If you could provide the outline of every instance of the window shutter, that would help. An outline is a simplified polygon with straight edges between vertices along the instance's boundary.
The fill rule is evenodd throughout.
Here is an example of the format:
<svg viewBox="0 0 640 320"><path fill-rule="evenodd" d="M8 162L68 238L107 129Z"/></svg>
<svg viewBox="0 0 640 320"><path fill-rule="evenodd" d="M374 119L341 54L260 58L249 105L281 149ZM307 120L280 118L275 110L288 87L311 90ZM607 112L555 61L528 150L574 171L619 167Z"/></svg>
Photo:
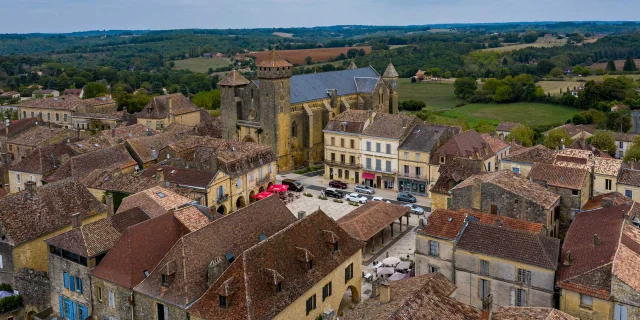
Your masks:
<svg viewBox="0 0 640 320"><path fill-rule="evenodd" d="M164 318L165 320L169 320L169 313L168 306L164 305L166 306L163 306Z"/></svg>
<svg viewBox="0 0 640 320"><path fill-rule="evenodd" d="M516 298L515 288L512 287L510 290L510 304L511 306L515 306Z"/></svg>
<svg viewBox="0 0 640 320"><path fill-rule="evenodd" d="M61 317L64 317L64 308L62 295L59 295L59 313Z"/></svg>
<svg viewBox="0 0 640 320"><path fill-rule="evenodd" d="M621 320L621 306L617 304L615 304L614 307L614 320Z"/></svg>
<svg viewBox="0 0 640 320"><path fill-rule="evenodd" d="M63 278L64 288L69 289L69 277L68 273L64 272L66 273L63 273Z"/></svg>
<svg viewBox="0 0 640 320"><path fill-rule="evenodd" d="M482 279L478 278L477 283L477 289L478 287L477 293L477 297L481 299L482 299Z"/></svg>
<svg viewBox="0 0 640 320"><path fill-rule="evenodd" d="M625 306L620 306L621 308L621 320L627 320L627 307Z"/></svg>
<svg viewBox="0 0 640 320"><path fill-rule="evenodd" d="M77 285L78 289L77 287L79 293L82 294L83 292L83 283L81 278L76 278L78 282Z"/></svg>
<svg viewBox="0 0 640 320"><path fill-rule="evenodd" d="M114 308L115 308L115 296L113 291L110 291L109 294L109 307Z"/></svg>
<svg viewBox="0 0 640 320"><path fill-rule="evenodd" d="M73 276L69 276L69 287L70 291L75 291L75 277Z"/></svg>
<svg viewBox="0 0 640 320"><path fill-rule="evenodd" d="M4 256L0 255L0 269L4 268L3 263L3 257Z"/></svg>

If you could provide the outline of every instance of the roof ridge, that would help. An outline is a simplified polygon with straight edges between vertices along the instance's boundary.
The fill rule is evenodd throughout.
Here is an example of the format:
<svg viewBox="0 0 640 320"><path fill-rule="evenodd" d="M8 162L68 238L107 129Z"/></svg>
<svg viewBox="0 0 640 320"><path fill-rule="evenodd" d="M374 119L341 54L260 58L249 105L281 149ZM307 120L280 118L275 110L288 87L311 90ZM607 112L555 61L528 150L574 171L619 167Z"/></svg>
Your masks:
<svg viewBox="0 0 640 320"><path fill-rule="evenodd" d="M606 266L610 264L613 265L613 260L606 263L593 268L586 271L582 273L563 280L558 281L558 283L566 282L572 280L576 278L584 275L591 272Z"/></svg>

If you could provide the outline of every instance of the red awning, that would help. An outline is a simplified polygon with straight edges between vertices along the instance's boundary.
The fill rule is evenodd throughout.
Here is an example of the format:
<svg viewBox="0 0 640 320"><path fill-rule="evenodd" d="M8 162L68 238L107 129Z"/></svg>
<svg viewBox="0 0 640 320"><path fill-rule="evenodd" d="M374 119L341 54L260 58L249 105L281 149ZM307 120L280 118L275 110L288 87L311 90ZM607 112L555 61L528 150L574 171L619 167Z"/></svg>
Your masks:
<svg viewBox="0 0 640 320"><path fill-rule="evenodd" d="M285 192L287 191L289 186L287 185L279 184L275 184L271 186L270 186L267 191L272 192Z"/></svg>
<svg viewBox="0 0 640 320"><path fill-rule="evenodd" d="M369 173L364 172L362 173L362 177L363 179L374 180L375 178L375 174L371 173Z"/></svg>
<svg viewBox="0 0 640 320"><path fill-rule="evenodd" d="M268 197L273 195L273 193L266 191L259 193L253 197L256 198L254 199L261 200Z"/></svg>

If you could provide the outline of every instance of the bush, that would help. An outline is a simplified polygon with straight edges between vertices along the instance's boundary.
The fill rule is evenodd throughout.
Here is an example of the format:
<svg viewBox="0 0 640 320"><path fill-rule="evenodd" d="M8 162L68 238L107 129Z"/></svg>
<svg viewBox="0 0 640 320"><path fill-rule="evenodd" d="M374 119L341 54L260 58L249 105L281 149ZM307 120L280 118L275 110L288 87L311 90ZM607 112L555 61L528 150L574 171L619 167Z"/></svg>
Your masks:
<svg viewBox="0 0 640 320"><path fill-rule="evenodd" d="M344 201L340 199L334 199L333 202L338 203L343 203Z"/></svg>
<svg viewBox="0 0 640 320"><path fill-rule="evenodd" d="M2 313L10 311L15 309L21 306L22 304L22 296L20 295L16 295L14 296L6 297L2 299L0 299L0 313Z"/></svg>
<svg viewBox="0 0 640 320"><path fill-rule="evenodd" d="M329 199L325 196L319 195L318 198L322 200L327 200Z"/></svg>
<svg viewBox="0 0 640 320"><path fill-rule="evenodd" d="M304 196L308 197L312 197L314 196L310 193L303 193Z"/></svg>
<svg viewBox="0 0 640 320"><path fill-rule="evenodd" d="M0 291L14 292L13 291L13 289L11 285L9 284L2 283L4 284L0 284Z"/></svg>
<svg viewBox="0 0 640 320"><path fill-rule="evenodd" d="M426 107L426 105L423 101L413 100L406 100L399 103L399 110L404 111L419 111Z"/></svg>

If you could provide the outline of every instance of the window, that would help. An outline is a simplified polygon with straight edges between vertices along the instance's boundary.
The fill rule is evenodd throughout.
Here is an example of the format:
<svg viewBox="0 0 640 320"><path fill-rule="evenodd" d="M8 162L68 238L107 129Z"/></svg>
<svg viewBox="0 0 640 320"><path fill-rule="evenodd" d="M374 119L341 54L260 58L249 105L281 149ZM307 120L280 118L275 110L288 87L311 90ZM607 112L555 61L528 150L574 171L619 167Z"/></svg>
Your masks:
<svg viewBox="0 0 640 320"><path fill-rule="evenodd" d="M240 178L238 178L236 182L236 187L238 188L242 188L242 179Z"/></svg>
<svg viewBox="0 0 640 320"><path fill-rule="evenodd" d="M83 282L81 278L77 277L75 277L75 291L81 294L83 293Z"/></svg>
<svg viewBox="0 0 640 320"><path fill-rule="evenodd" d="M63 274L63 284L65 289L69 289L70 285L70 281L69 274L65 272Z"/></svg>
<svg viewBox="0 0 640 320"><path fill-rule="evenodd" d="M313 268L313 261L311 258L307 263L308 270L312 270Z"/></svg>
<svg viewBox="0 0 640 320"><path fill-rule="evenodd" d="M484 299L486 299L490 294L490 280L482 279L480 279L479 288L479 298Z"/></svg>
<svg viewBox="0 0 640 320"><path fill-rule="evenodd" d="M169 320L169 312L168 307L162 304L158 303L156 305L156 320Z"/></svg>
<svg viewBox="0 0 640 320"><path fill-rule="evenodd" d="M591 309L593 304L593 298L590 296L581 294L580 297L580 307L587 308Z"/></svg>
<svg viewBox="0 0 640 320"><path fill-rule="evenodd" d="M347 267L345 269L345 283L346 283L353 278L353 263L352 263Z"/></svg>
<svg viewBox="0 0 640 320"><path fill-rule="evenodd" d="M350 164L355 164L355 156L350 156Z"/></svg>
<svg viewBox="0 0 640 320"><path fill-rule="evenodd" d="M376 169L377 171L381 171L381 159L376 159Z"/></svg>
<svg viewBox="0 0 640 320"><path fill-rule="evenodd" d="M579 190L572 190L572 195L576 196L579 195Z"/></svg>
<svg viewBox="0 0 640 320"><path fill-rule="evenodd" d="M512 170L514 173L518 173L519 175L520 171L520 168L513 167Z"/></svg>
<svg viewBox="0 0 640 320"><path fill-rule="evenodd" d="M517 281L528 285L531 285L531 271L523 269L518 269Z"/></svg>
<svg viewBox="0 0 640 320"><path fill-rule="evenodd" d="M627 306L617 304L615 305L614 314L614 320L627 320L628 318L628 313Z"/></svg>
<svg viewBox="0 0 640 320"><path fill-rule="evenodd" d="M111 308L115 308L115 295L113 291L110 291L109 294L109 307Z"/></svg>
<svg viewBox="0 0 640 320"><path fill-rule="evenodd" d="M326 298L332 295L332 282L329 282L323 287L322 292L322 301L325 301Z"/></svg>
<svg viewBox="0 0 640 320"><path fill-rule="evenodd" d="M337 252L339 249L339 243L336 241L337 242L333 243L333 252Z"/></svg>
<svg viewBox="0 0 640 320"><path fill-rule="evenodd" d="M21 178L20 174L17 173L16 175L16 179L17 183L21 183Z"/></svg>
<svg viewBox="0 0 640 320"><path fill-rule="evenodd" d="M410 172L410 166L406 165L404 165L404 173L408 175Z"/></svg>
<svg viewBox="0 0 640 320"><path fill-rule="evenodd" d="M51 119L51 114L49 113L47 113L47 121L50 121Z"/></svg>
<svg viewBox="0 0 640 320"><path fill-rule="evenodd" d="M517 288L511 288L510 293L510 299L511 305L523 307L526 306L526 290Z"/></svg>
<svg viewBox="0 0 640 320"><path fill-rule="evenodd" d="M161 280L162 286L167 287L169 286L169 276L165 274L162 274L161 276Z"/></svg>
<svg viewBox="0 0 640 320"><path fill-rule="evenodd" d="M282 104L279 108L279 112L282 113L284 112L284 107Z"/></svg>
<svg viewBox="0 0 640 320"><path fill-rule="evenodd" d="M349 170L345 170L344 173L344 175L345 179L349 179Z"/></svg>
<svg viewBox="0 0 640 320"><path fill-rule="evenodd" d="M617 158L623 158L624 156L624 151L620 150L619 150L618 154L619 152L619 157Z"/></svg>
<svg viewBox="0 0 640 320"><path fill-rule="evenodd" d="M355 142L352 138L350 141L350 148L353 149L355 148Z"/></svg>
<svg viewBox="0 0 640 320"><path fill-rule="evenodd" d="M622 149L623 149L624 145L624 143L623 142L619 142L619 148Z"/></svg>
<svg viewBox="0 0 640 320"><path fill-rule="evenodd" d="M390 144L386 144L386 154L391 154L391 146Z"/></svg>
<svg viewBox="0 0 640 320"><path fill-rule="evenodd" d="M371 151L371 143L370 141L366 141L366 151Z"/></svg>
<svg viewBox="0 0 640 320"><path fill-rule="evenodd" d="M444 162L445 164L445 157L444 156L440 156L439 162L443 164Z"/></svg>
<svg viewBox="0 0 640 320"><path fill-rule="evenodd" d="M335 153L331 153L331 161L334 162L335 162Z"/></svg>
<svg viewBox="0 0 640 320"><path fill-rule="evenodd" d="M481 275L488 276L489 274L489 261L485 260L480 260L480 273Z"/></svg>
<svg viewBox="0 0 640 320"><path fill-rule="evenodd" d="M380 143L376 143L376 152L380 153L381 151L381 145Z"/></svg>
<svg viewBox="0 0 640 320"><path fill-rule="evenodd" d="M334 146L335 146L335 137L331 137L331 145Z"/></svg>
<svg viewBox="0 0 640 320"><path fill-rule="evenodd" d="M612 180L610 179L605 179L605 189L608 190L612 190Z"/></svg>
<svg viewBox="0 0 640 320"><path fill-rule="evenodd" d="M437 257L438 255L439 257L439 243L436 241L430 240L429 243L429 255Z"/></svg>
<svg viewBox="0 0 640 320"><path fill-rule="evenodd" d="M26 111L23 111L23 118L27 118L27 115ZM33 111L32 113L32 118L33 116Z"/></svg>
<svg viewBox="0 0 640 320"><path fill-rule="evenodd" d="M391 161L386 161L386 172L390 172L389 173L392 171L391 168Z"/></svg>
<svg viewBox="0 0 640 320"><path fill-rule="evenodd" d="M629 189L625 190L625 196L629 198L634 198L632 197L633 193L632 190L627 190Z"/></svg>
<svg viewBox="0 0 640 320"><path fill-rule="evenodd" d="M311 311L316 309L316 296L315 294L306 300L306 315L309 315Z"/></svg>
<svg viewBox="0 0 640 320"><path fill-rule="evenodd" d="M345 147L345 143L344 138L341 138L341 147L345 148L343 147Z"/></svg>
<svg viewBox="0 0 640 320"><path fill-rule="evenodd" d="M291 136L293 137L297 137L298 133L297 123L295 121L292 123L291 132Z"/></svg>
<svg viewBox="0 0 640 320"><path fill-rule="evenodd" d="M276 282L275 288L275 292L278 293L282 292L282 282L278 282L277 284Z"/></svg>
<svg viewBox="0 0 640 320"><path fill-rule="evenodd" d="M271 174L272 172L272 167L270 163L268 166L268 173Z"/></svg>
<svg viewBox="0 0 640 320"><path fill-rule="evenodd" d="M409 160L408 157L409 157L409 153L408 152L404 152L404 160Z"/></svg>
<svg viewBox="0 0 640 320"><path fill-rule="evenodd" d="M228 307L227 302L226 296L220 295L219 296L219 306L226 309Z"/></svg>
<svg viewBox="0 0 640 320"><path fill-rule="evenodd" d="M416 170L416 177L418 177L418 179L421 175L421 167L416 167L415 170L416 168L415 172Z"/></svg>
<svg viewBox="0 0 640 320"><path fill-rule="evenodd" d="M341 161L343 163L344 163L346 159L346 156L343 154L340 155Z"/></svg>
<svg viewBox="0 0 640 320"><path fill-rule="evenodd" d="M156 193L159 198L161 198L161 199L166 197L166 195L162 192L158 192Z"/></svg>
<svg viewBox="0 0 640 320"><path fill-rule="evenodd" d="M260 241L263 241L267 239L267 237L265 233L261 233L258 238L259 238Z"/></svg>
<svg viewBox="0 0 640 320"><path fill-rule="evenodd" d="M429 273L435 273L439 272L439 268L435 266L429 265L428 267Z"/></svg>
<svg viewBox="0 0 640 320"><path fill-rule="evenodd" d="M371 169L371 158L366 158L366 167L367 169Z"/></svg>
<svg viewBox="0 0 640 320"><path fill-rule="evenodd" d="M233 253L231 252L229 252L225 254L225 257L228 262L228 263L232 263L235 259L235 257Z"/></svg>
<svg viewBox="0 0 640 320"><path fill-rule="evenodd" d="M68 121L68 115L66 114L64 114L63 118L65 123L66 122Z"/></svg>
<svg viewBox="0 0 640 320"><path fill-rule="evenodd" d="M487 167L487 171L490 172L491 170L491 162L488 162Z"/></svg>
<svg viewBox="0 0 640 320"><path fill-rule="evenodd" d="M420 161L420 153L416 153L415 156L416 159L414 160L418 162Z"/></svg>
<svg viewBox="0 0 640 320"><path fill-rule="evenodd" d="M104 301L103 300L103 294L102 287L98 286L97 285L96 290L97 300L100 302Z"/></svg>

